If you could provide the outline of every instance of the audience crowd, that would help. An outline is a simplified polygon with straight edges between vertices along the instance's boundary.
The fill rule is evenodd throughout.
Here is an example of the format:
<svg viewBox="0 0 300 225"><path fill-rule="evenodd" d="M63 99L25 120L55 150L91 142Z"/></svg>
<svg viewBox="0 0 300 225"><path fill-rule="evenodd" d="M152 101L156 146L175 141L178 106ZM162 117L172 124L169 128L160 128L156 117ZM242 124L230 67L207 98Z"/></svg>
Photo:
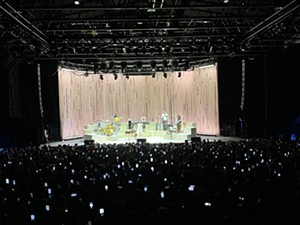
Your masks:
<svg viewBox="0 0 300 225"><path fill-rule="evenodd" d="M271 140L214 141L202 140L194 142L158 144L140 143L110 144L62 145L55 147L48 145L6 149L0 154L1 189L0 225L20 225L31 224L54 225L90 225L105 224L123 225L127 224L160 225L164 224L207 225L249 225L300 224L300 147L297 141Z"/></svg>

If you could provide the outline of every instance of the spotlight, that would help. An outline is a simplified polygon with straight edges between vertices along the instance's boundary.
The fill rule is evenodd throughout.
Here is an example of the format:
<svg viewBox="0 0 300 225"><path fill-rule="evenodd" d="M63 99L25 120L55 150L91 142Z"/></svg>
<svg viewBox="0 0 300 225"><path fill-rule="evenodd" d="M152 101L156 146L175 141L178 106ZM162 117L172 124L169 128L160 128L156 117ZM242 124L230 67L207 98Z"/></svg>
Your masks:
<svg viewBox="0 0 300 225"><path fill-rule="evenodd" d="M76 0L74 2L75 5L79 5L80 3L80 1Z"/></svg>
<svg viewBox="0 0 300 225"><path fill-rule="evenodd" d="M165 71L163 74L164 78L167 78L167 73Z"/></svg>
<svg viewBox="0 0 300 225"><path fill-rule="evenodd" d="M182 77L181 76L181 72L178 72L178 78Z"/></svg>
<svg viewBox="0 0 300 225"><path fill-rule="evenodd" d="M94 65L94 74L97 74L98 68L98 67L95 63Z"/></svg>
<svg viewBox="0 0 300 225"><path fill-rule="evenodd" d="M89 73L88 72L88 68L87 68L85 73L84 76L88 77Z"/></svg>
<svg viewBox="0 0 300 225"><path fill-rule="evenodd" d="M162 63L165 68L168 67L168 62L165 60L164 59Z"/></svg>
<svg viewBox="0 0 300 225"><path fill-rule="evenodd" d="M100 74L100 80L103 80L103 76L104 75Z"/></svg>
<svg viewBox="0 0 300 225"><path fill-rule="evenodd" d="M156 61L151 61L151 65L152 69L155 69L156 65Z"/></svg>
<svg viewBox="0 0 300 225"><path fill-rule="evenodd" d="M136 62L137 68L141 69L142 67L142 62L140 61L138 61Z"/></svg>
<svg viewBox="0 0 300 225"><path fill-rule="evenodd" d="M110 61L109 64L109 70L112 70L114 66L114 62L112 61Z"/></svg>
<svg viewBox="0 0 300 225"><path fill-rule="evenodd" d="M125 69L127 65L128 64L124 61L122 61L121 64L122 71L123 73Z"/></svg>
<svg viewBox="0 0 300 225"><path fill-rule="evenodd" d="M102 62L100 65L101 70L105 70L107 67L107 63L106 62Z"/></svg>
<svg viewBox="0 0 300 225"><path fill-rule="evenodd" d="M172 64L174 68L178 67L178 60L173 60L173 63Z"/></svg>
<svg viewBox="0 0 300 225"><path fill-rule="evenodd" d="M141 61L137 61L136 63L139 73L141 70L142 66L142 62Z"/></svg>
<svg viewBox="0 0 300 225"><path fill-rule="evenodd" d="M190 64L189 60L186 60L184 63L184 69L187 70L190 68Z"/></svg>

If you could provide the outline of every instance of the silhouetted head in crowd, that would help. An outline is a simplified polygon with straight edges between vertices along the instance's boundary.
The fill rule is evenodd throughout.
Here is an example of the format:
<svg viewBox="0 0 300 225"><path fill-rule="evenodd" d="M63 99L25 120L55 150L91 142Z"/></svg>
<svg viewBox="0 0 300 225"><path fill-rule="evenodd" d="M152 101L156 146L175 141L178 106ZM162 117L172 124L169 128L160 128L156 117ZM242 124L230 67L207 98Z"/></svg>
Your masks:
<svg viewBox="0 0 300 225"><path fill-rule="evenodd" d="M169 224L177 222L184 224L295 224L299 221L299 181L300 161L299 143L279 140L227 141L229 142L201 140L196 142L174 143L163 144L135 143L116 144L62 145L55 147L48 145L9 149L0 155L1 183L0 193L2 197L0 224L141 224Z"/></svg>

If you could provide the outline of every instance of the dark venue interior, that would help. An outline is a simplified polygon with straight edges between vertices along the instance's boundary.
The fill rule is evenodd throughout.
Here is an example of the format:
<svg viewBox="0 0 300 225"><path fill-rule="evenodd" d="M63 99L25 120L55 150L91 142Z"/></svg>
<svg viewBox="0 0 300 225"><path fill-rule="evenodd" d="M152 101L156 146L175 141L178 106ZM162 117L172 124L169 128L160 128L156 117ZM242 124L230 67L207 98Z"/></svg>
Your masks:
<svg viewBox="0 0 300 225"><path fill-rule="evenodd" d="M35 224L167 224L178 222L185 224L223 224L238 225L300 224L300 110L299 103L300 5L299 0L207 0L203 1L171 0L108 0L98 1L92 0L66 1L0 0L0 173L1 177L0 194L1 203L0 225ZM216 64L217 72L218 114L220 134L216 137L199 134L182 142L149 143L149 138L141 137L122 143L98 143L93 140L72 144L62 138L62 124L59 82L59 67L75 71L84 71L86 78L100 74L99 82L107 82L109 76L113 74L116 81L122 74L129 83L136 77L151 77L155 79L163 74L166 79L176 73L180 79L186 78L185 72Z"/></svg>

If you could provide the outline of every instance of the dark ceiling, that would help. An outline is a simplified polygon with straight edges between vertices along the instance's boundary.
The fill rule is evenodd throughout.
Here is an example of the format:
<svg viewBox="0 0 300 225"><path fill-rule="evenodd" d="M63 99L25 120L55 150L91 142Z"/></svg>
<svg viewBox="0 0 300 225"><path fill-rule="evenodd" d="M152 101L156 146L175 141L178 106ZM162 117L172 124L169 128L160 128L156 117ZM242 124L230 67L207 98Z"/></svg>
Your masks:
<svg viewBox="0 0 300 225"><path fill-rule="evenodd" d="M74 63L85 65L94 65L93 68L105 72L110 72L115 69L122 68L145 71L152 70L160 71L169 70L186 70L202 61L216 59L220 57L252 56L276 53L294 47L300 43L300 13L299 0L251 0L247 1L237 0L208 0L204 1L172 0L145 0L141 1L131 0L80 0L77 5L74 0L22 0L8 1L0 0L0 55L22 60L55 60L59 62Z"/></svg>

